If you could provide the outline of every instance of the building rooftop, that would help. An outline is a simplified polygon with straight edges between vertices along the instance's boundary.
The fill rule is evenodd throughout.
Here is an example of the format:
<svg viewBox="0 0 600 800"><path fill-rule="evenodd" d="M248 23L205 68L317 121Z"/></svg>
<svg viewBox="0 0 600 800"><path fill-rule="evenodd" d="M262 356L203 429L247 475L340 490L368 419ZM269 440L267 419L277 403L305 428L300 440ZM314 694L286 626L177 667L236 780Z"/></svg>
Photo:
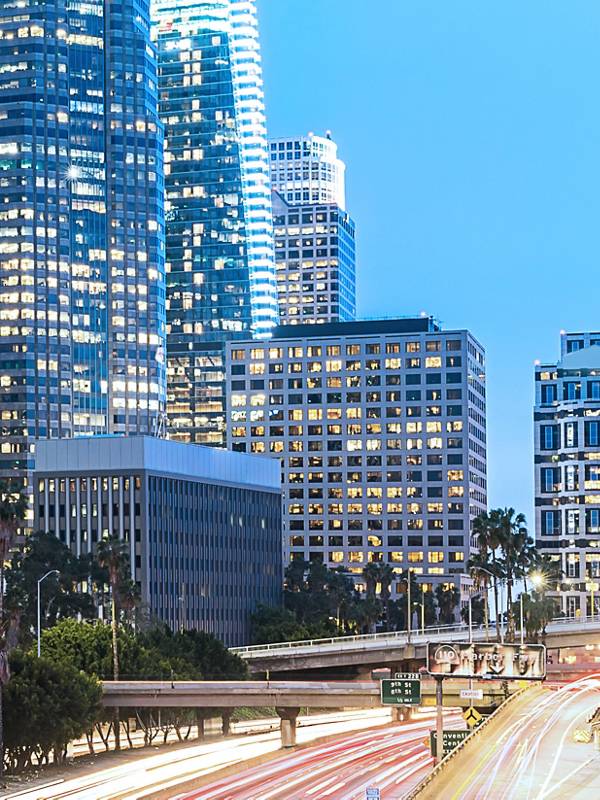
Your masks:
<svg viewBox="0 0 600 800"><path fill-rule="evenodd" d="M417 316L391 319L357 320L346 322L337 322L317 324L280 325L273 332L273 339L302 338L318 338L355 335L400 334L408 334L428 332L438 332L442 329L432 316Z"/></svg>
<svg viewBox="0 0 600 800"><path fill-rule="evenodd" d="M280 492L280 464L278 459L265 456L259 456L145 436L92 436L67 439L37 440L35 448L35 470L37 474L83 472L94 475L109 472L148 471L163 475L167 474L216 483L241 485L268 491Z"/></svg>
<svg viewBox="0 0 600 800"><path fill-rule="evenodd" d="M564 355L558 363L558 368L567 370L580 369L600 369L600 346L596 345L583 348Z"/></svg>

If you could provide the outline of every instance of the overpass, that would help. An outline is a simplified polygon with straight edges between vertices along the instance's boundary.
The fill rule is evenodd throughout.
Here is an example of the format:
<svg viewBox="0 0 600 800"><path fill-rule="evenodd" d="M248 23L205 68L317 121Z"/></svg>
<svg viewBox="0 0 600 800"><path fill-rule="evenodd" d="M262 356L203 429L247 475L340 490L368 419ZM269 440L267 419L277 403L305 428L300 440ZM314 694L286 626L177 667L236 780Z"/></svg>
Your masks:
<svg viewBox="0 0 600 800"><path fill-rule="evenodd" d="M281 720L282 746L294 746L296 739L296 720L301 707L345 709L350 708L372 709L381 707L379 681L108 681L103 681L102 686L102 704L108 708L190 708L215 709L215 713L223 716L224 732L228 733L230 712L237 707L274 707ZM487 713L498 706L507 697L499 681L474 681L473 685L483 690L483 696L476 706ZM460 689L465 687L465 681L450 679L445 680L443 704L448 707L458 707L467 703L460 698ZM422 680L422 707L435 705L435 680L424 676ZM410 712L404 708L396 718L408 718Z"/></svg>
<svg viewBox="0 0 600 800"><path fill-rule="evenodd" d="M414 671L425 662L427 642L468 640L469 630L466 624L425 628L424 632L413 632L409 639L406 631L393 632L248 646L230 649L246 662L251 673L266 673L270 675L282 673L303 675L313 670L333 676L367 676L374 668L389 667L394 671ZM543 640L549 651L570 647L583 647L591 645L600 645L600 618L589 618L577 619L560 618L552 620L547 626ZM488 634L482 626L472 629L472 639L479 642L488 640ZM489 627L489 641L495 641L495 628Z"/></svg>
<svg viewBox="0 0 600 800"><path fill-rule="evenodd" d="M102 704L109 708L218 708L223 718L223 733L229 733L229 718L232 710L237 707L274 707L281 720L281 734L283 747L293 746L296 741L296 722L300 707L337 708L381 708L379 682L352 682L236 681L103 681L102 686Z"/></svg>

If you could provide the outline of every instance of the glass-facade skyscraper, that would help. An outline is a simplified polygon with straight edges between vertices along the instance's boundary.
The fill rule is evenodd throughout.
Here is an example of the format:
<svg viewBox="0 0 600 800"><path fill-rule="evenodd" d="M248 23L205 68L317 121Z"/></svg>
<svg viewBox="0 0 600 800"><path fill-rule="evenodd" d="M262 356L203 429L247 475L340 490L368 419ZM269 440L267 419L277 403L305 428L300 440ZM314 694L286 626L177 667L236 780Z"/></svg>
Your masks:
<svg viewBox="0 0 600 800"><path fill-rule="evenodd" d="M10 2L0 2L0 207L0 474L23 474L32 467L32 439L108 433L156 433L166 412L165 311L162 128L158 118L156 57L150 38L149 6L145 0L121 0L117 2L59 0Z"/></svg>
<svg viewBox="0 0 600 800"><path fill-rule="evenodd" d="M225 342L234 338L267 338L277 322L277 310L269 165L255 0L157 0L153 10L154 34L159 56L159 108L165 131L166 244L168 349L168 409L170 437L183 441L225 446Z"/></svg>

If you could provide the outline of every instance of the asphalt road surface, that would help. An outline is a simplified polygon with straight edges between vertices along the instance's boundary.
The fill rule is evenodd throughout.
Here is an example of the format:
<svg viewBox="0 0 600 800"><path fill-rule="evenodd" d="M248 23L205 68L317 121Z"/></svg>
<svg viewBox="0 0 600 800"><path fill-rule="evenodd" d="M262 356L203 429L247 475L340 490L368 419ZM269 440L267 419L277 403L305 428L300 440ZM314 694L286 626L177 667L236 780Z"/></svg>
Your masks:
<svg viewBox="0 0 600 800"><path fill-rule="evenodd" d="M529 690L510 704L498 720L502 724L491 726L489 734L483 731L475 746L468 747L443 770L441 779L431 784L431 788L419 795L419 800L500 800L600 800L600 752L595 750L592 742L576 742L573 735L576 730L590 730L586 720L600 704L600 679L587 678L561 687L546 687Z"/></svg>
<svg viewBox="0 0 600 800"><path fill-rule="evenodd" d="M426 775L432 764L428 743L429 730L436 726L433 712L416 715L414 720L372 729L337 738L333 741L291 752L260 766L240 771L234 776L215 781L190 793L178 796L178 800L364 800L367 786L380 788L381 800L397 800ZM465 727L457 710L445 710L445 728Z"/></svg>

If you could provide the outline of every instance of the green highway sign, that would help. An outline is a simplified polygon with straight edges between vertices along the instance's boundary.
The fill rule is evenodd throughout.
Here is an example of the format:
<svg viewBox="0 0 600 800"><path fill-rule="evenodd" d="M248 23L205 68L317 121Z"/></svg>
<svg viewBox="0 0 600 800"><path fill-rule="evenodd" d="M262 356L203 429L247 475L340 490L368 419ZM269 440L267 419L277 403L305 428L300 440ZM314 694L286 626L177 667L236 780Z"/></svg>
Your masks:
<svg viewBox="0 0 600 800"><path fill-rule="evenodd" d="M421 681L419 675L409 674L408 675L395 677L391 679L381 679L381 700L382 704L393 705L421 705Z"/></svg>
<svg viewBox="0 0 600 800"><path fill-rule="evenodd" d="M471 732L467 730L443 730L443 755L445 756L460 744ZM434 757L437 757L437 733L434 731L430 731L430 746L431 752Z"/></svg>

